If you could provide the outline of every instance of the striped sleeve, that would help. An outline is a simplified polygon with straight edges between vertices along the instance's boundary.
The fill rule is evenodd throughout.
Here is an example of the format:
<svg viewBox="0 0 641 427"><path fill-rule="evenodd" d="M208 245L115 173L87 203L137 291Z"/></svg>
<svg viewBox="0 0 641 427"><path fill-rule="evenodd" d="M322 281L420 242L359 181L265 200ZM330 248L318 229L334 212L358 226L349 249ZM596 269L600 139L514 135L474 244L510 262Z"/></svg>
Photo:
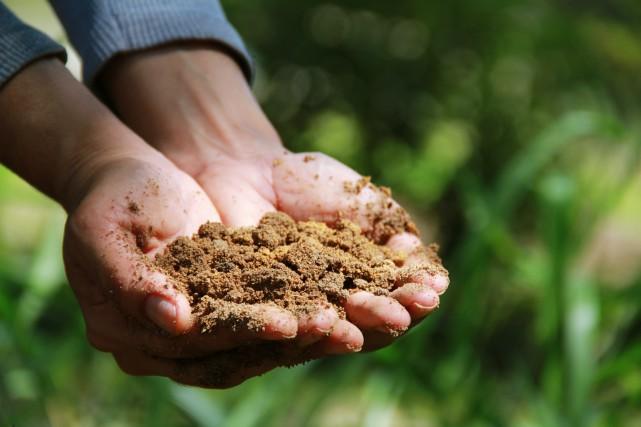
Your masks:
<svg viewBox="0 0 641 427"><path fill-rule="evenodd" d="M56 56L65 61L66 55L64 48L44 34L18 19L5 5L0 2L0 87L26 66L37 59L48 56Z"/></svg>
<svg viewBox="0 0 641 427"><path fill-rule="evenodd" d="M117 54L161 45L176 41L187 40L212 41L224 46L240 64L247 78L252 79L252 62L240 36L228 21L218 0L53 0L49 0L63 24L72 43L83 60L83 79L90 85L105 64Z"/></svg>

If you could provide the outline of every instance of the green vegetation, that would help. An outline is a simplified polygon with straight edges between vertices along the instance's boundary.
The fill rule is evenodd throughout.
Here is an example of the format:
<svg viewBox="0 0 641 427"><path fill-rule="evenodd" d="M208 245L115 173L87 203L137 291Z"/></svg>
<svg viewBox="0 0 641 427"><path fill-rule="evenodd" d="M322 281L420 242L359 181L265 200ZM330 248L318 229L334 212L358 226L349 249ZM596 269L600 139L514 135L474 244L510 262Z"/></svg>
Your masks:
<svg viewBox="0 0 641 427"><path fill-rule="evenodd" d="M641 110L641 3L630 0L597 1L407 0L402 2L353 0L341 1L225 1L229 15L253 50L258 66L256 92L288 145L297 150L319 150L335 156L392 189L417 217L427 240L439 241L453 283L437 313L393 346L372 354L326 360L291 369L281 369L227 391L206 391L179 386L158 378L131 378L121 374L109 356L90 349L85 340L81 316L70 289L65 285L60 250L63 213L5 170L0 170L0 425L35 426L299 426L608 426L641 426L641 183L638 163Z"/></svg>

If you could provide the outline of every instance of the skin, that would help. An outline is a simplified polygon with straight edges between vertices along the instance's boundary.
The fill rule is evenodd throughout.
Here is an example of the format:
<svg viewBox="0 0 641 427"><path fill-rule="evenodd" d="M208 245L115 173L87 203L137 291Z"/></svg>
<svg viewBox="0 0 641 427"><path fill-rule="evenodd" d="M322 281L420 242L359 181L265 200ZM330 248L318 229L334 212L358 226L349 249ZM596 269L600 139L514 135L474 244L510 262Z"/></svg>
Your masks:
<svg viewBox="0 0 641 427"><path fill-rule="evenodd" d="M124 122L198 182L215 206L223 223L233 226L255 225L265 213L277 210L282 211L299 220L313 219L331 222L341 213L358 223L366 231L372 227L366 208L367 204L396 207L396 203L387 196L367 188L356 194L347 194L344 189L345 181L356 182L361 176L336 160L319 153L292 153L284 148L276 131L262 111L236 62L226 54L209 46L181 44L123 56L113 61L99 79L113 106ZM389 297L375 296L366 292L354 293L345 304L348 322L337 320L332 329L345 329L343 342L317 335L309 341L330 342L331 353L371 350L390 344L400 334L438 307L439 297L449 285L448 277L419 272L403 282ZM412 234L402 233L391 238L387 244L397 250L415 254L409 257L406 265L419 265L427 260L414 250L422 245L420 240Z"/></svg>
<svg viewBox="0 0 641 427"><path fill-rule="evenodd" d="M117 118L72 77L57 59L42 59L26 67L0 89L0 161L64 207L68 214L64 242L64 259L68 277L84 316L88 340L95 348L112 354L122 370L133 375L164 375L182 383L210 387L228 387L281 365L333 354L347 353L384 346L438 306L438 296L447 286L447 278L418 273L399 284L390 299L357 292L346 302L347 320L340 320L334 310L319 307L318 313L299 319L285 310L261 305L246 315L264 321L261 332L220 330L209 336L197 332L188 301L165 276L148 268L148 261L176 237L193 234L204 221L221 221L230 225L254 225L264 213L278 208L298 219L332 220L338 212L350 208L350 215L366 229L370 227L362 207L382 196L368 190L345 198L341 182L360 178L355 172L325 155L315 154L313 161L305 161L304 154L292 154L283 148L273 128L260 109L234 61L211 47L175 47L139 53L115 60L101 77L101 83L121 118ZM219 355L244 343L281 342L291 350L284 359L237 367L224 362ZM416 236L402 234L392 237L387 245L410 252L421 244ZM224 369L224 380L208 378L208 372ZM407 262L421 264L420 255L412 255Z"/></svg>

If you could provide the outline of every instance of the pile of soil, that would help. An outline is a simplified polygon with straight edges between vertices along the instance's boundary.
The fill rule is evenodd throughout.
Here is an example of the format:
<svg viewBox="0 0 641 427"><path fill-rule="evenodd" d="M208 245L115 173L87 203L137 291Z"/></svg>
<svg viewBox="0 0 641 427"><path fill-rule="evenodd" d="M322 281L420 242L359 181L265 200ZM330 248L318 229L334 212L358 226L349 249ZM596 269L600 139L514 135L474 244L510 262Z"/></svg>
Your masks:
<svg viewBox="0 0 641 427"><path fill-rule="evenodd" d="M180 290L188 296L202 332L213 332L220 326L235 328L242 327L259 330L263 327L259 319L248 320L245 312L250 305L260 303L275 304L299 316L333 304L339 314L344 317L343 303L350 292L365 290L378 295L386 295L416 269L400 267L408 254L397 253L381 244L397 232L417 230L401 208L395 214L390 215L368 234L363 234L357 225L347 220L339 220L330 226L316 221L297 222L283 213L270 213L264 216L257 227L230 228L218 223L205 223L192 238L183 237L176 240L161 254L156 257L155 264L178 283ZM429 263L419 268L435 273L447 273L442 266L434 244L424 248Z"/></svg>
<svg viewBox="0 0 641 427"><path fill-rule="evenodd" d="M266 322L249 315L250 309L254 304L270 304L286 309L298 316L312 313L323 307L333 306L342 318L346 317L343 306L350 293L363 290L379 295L386 295L419 269L434 274L447 274L437 254L436 244L416 249L424 253L425 265L404 268L403 262L409 254L398 253L385 246L390 237L401 232L418 233L408 214L391 200L389 189L373 186L366 177L354 182L346 182L343 189L348 196L359 195L365 187L376 195L364 207L355 202L346 213L350 215L364 214L371 228L364 232L355 224L339 217L330 224L313 221L295 221L284 213L268 213L256 227L229 228L219 223L205 223L193 237L180 237L155 258L154 265L172 278L189 300L201 331L215 335L218 328L262 330ZM196 385L211 387L227 387L238 383L266 367L289 366L325 355L310 347L301 348L292 342L262 341L216 353L195 361L175 360L182 372L194 372ZM145 247L144 238L136 244Z"/></svg>

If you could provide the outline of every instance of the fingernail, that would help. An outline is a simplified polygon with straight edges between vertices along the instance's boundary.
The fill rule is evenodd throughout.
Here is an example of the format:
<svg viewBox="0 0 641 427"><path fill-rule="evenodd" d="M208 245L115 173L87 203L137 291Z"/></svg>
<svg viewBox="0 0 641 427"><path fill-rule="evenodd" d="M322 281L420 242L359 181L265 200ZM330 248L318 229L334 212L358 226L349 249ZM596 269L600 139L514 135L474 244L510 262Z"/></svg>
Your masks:
<svg viewBox="0 0 641 427"><path fill-rule="evenodd" d="M294 339L297 335L297 329L295 323L289 322L287 318L283 319L280 319L272 322L271 327L268 334L278 340L285 339Z"/></svg>
<svg viewBox="0 0 641 427"><path fill-rule="evenodd" d="M443 294L448 288L450 281L449 282L449 277L442 275L438 275L431 278L431 286L437 293L439 295Z"/></svg>
<svg viewBox="0 0 641 427"><path fill-rule="evenodd" d="M439 304L437 303L433 305L429 306L427 306L417 303L412 304L418 309L422 311L428 311L437 309L439 306Z"/></svg>
<svg viewBox="0 0 641 427"><path fill-rule="evenodd" d="M439 295L433 292L429 292L432 294L427 294L430 300L428 304L422 304L418 302L414 302L414 304L417 308L425 310L432 310L438 308L440 301ZM425 294L420 298L416 298L426 302L427 298L426 299Z"/></svg>
<svg viewBox="0 0 641 427"><path fill-rule="evenodd" d="M351 344L339 343L334 343L328 345L325 349L325 353L329 355L339 355L355 353L362 351L362 346L356 346Z"/></svg>
<svg viewBox="0 0 641 427"><path fill-rule="evenodd" d="M276 323L278 325L278 329L281 333L284 339L294 339L297 335L297 327L296 323L291 320L291 318L281 315L278 319Z"/></svg>
<svg viewBox="0 0 641 427"><path fill-rule="evenodd" d="M150 295L145 302L145 311L148 318L157 325L166 331L171 333L175 333L177 319L177 308L172 302L165 298L155 295Z"/></svg>
<svg viewBox="0 0 641 427"><path fill-rule="evenodd" d="M393 337L398 337L402 335L407 329L408 328L399 327L395 325L392 325L389 324L385 325L379 326L373 329L375 330L382 333L387 334Z"/></svg>
<svg viewBox="0 0 641 427"><path fill-rule="evenodd" d="M362 349L362 345L360 346L356 346L349 344L348 343L347 347L350 351L355 353L356 352L360 352Z"/></svg>
<svg viewBox="0 0 641 427"><path fill-rule="evenodd" d="M271 340L276 340L291 339L296 337L298 327L295 318L288 311L273 307L267 307L263 309L262 314L257 317L258 321L262 324L262 331L260 334L261 338Z"/></svg>

